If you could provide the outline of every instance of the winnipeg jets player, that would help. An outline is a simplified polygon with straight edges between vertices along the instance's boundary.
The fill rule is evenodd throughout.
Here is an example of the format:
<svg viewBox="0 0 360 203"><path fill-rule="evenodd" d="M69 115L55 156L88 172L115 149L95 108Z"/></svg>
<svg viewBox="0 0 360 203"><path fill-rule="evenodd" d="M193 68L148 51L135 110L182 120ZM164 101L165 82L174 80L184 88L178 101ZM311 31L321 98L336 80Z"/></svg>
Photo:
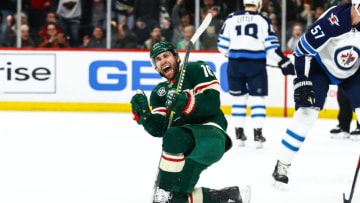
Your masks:
<svg viewBox="0 0 360 203"><path fill-rule="evenodd" d="M268 94L268 81L266 67L266 57L270 57L280 65L283 75L294 74L295 72L294 67L287 57L285 57L280 49L279 41L272 27L270 19L260 14L262 4L262 0L244 0L245 10L237 11L228 15L227 19L224 23L218 39L218 50L227 57L229 58L227 73L229 88L229 92L233 97L232 114L236 120L236 127L235 129L236 137L243 146L243 142L247 139L244 133L244 127L248 101L251 108L252 123L254 128L254 139L260 149L265 139L262 134L262 129L266 114L265 98Z"/></svg>
<svg viewBox="0 0 360 203"><path fill-rule="evenodd" d="M294 97L296 105L296 111L284 137L281 142L281 152L278 157L273 176L276 182L283 186L288 183L287 171L294 157L304 142L306 135L317 119L319 112L323 107L327 93L330 84L336 84L343 89L350 102L352 108L355 112L358 118L360 118L360 73L359 69L360 43L360 0L352 0L352 3L347 3L334 7L328 9L301 38L294 51L295 59L295 67L297 76L294 80Z"/></svg>

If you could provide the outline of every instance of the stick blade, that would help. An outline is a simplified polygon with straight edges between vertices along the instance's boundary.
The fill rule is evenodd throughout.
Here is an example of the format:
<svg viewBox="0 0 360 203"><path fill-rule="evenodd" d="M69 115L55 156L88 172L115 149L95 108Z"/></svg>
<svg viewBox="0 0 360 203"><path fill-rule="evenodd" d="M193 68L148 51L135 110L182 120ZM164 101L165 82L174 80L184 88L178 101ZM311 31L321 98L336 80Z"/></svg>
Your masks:
<svg viewBox="0 0 360 203"><path fill-rule="evenodd" d="M203 21L193 36L190 41L194 44L195 44L195 43L198 39L200 36L205 30L209 25L211 23L212 17L211 13L208 13Z"/></svg>
<svg viewBox="0 0 360 203"><path fill-rule="evenodd" d="M345 193L343 193L343 202L346 203L350 203L350 201L345 198Z"/></svg>

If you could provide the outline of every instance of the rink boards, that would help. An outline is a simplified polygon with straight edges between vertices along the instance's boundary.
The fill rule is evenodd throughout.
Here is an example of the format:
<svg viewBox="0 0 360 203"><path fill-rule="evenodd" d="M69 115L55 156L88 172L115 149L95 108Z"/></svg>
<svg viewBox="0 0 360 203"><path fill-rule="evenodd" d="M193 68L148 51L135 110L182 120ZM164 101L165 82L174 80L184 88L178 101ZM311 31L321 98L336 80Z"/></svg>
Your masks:
<svg viewBox="0 0 360 203"><path fill-rule="evenodd" d="M156 84L163 80L153 67L149 58L149 50L119 50L49 49L2 49L0 53L0 110L29 110L52 111L90 111L113 112L130 112L131 108L129 103L132 96L138 88L144 89L147 96ZM268 67L269 87L269 95L266 103L268 116L292 116L294 109L292 83L293 77L284 77L278 68ZM228 93L227 72L227 58L215 51L192 51L188 61L203 60L209 65L219 80L221 88L221 104L225 114L231 114L231 97ZM338 106L336 100L337 88L333 85L329 90L325 108L319 116L325 118L336 118ZM181 60L185 53L180 51ZM268 60L268 64L275 64Z"/></svg>

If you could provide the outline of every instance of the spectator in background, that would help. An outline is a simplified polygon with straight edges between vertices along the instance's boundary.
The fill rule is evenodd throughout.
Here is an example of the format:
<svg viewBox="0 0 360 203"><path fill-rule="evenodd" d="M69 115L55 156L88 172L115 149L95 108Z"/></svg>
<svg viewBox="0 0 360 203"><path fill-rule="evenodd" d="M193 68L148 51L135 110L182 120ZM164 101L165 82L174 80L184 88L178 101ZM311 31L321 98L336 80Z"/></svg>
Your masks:
<svg viewBox="0 0 360 203"><path fill-rule="evenodd" d="M206 11L212 9L215 5L215 1L213 0L203 0L203 5L202 9Z"/></svg>
<svg viewBox="0 0 360 203"><path fill-rule="evenodd" d="M9 47L16 47L17 26L15 19L17 19L17 14L13 15L15 16L9 15L8 15L6 19L7 21L7 27L5 33L3 45ZM21 25L27 25L27 18L24 13L21 13Z"/></svg>
<svg viewBox="0 0 360 203"><path fill-rule="evenodd" d="M101 29L106 29L106 1L104 0L92 0L92 26L99 26L103 28Z"/></svg>
<svg viewBox="0 0 360 203"><path fill-rule="evenodd" d="M36 47L36 44L32 39L29 34L29 27L27 24L23 24L22 26L21 24L21 47L24 48L32 47ZM6 39L6 43L8 47L16 47L17 45L17 41L16 37L17 35L15 31L8 27L5 39ZM11 20L12 15L11 17L11 15L7 18Z"/></svg>
<svg viewBox="0 0 360 203"><path fill-rule="evenodd" d="M43 42L38 46L41 48L70 48L69 44L67 42L64 36L65 35L61 33L57 33L56 24L52 23L49 23L47 26L47 35L43 40Z"/></svg>
<svg viewBox="0 0 360 203"><path fill-rule="evenodd" d="M36 47L36 45L34 41L30 36L29 33L29 26L25 24L23 25L21 25L21 47L24 48L32 48Z"/></svg>
<svg viewBox="0 0 360 203"><path fill-rule="evenodd" d="M190 40L194 34L195 32L195 27L193 25L189 25L184 28L184 39L180 41L177 45L177 49L180 50L186 50L186 48L188 45L190 41ZM200 45L200 49L202 49L202 46L200 42L199 41Z"/></svg>
<svg viewBox="0 0 360 203"><path fill-rule="evenodd" d="M125 49L136 49L137 47L137 39L136 34L131 31L127 26L126 24L118 24L117 27L117 33L114 33L112 37L112 48Z"/></svg>
<svg viewBox="0 0 360 203"><path fill-rule="evenodd" d="M217 50L217 46L218 36L222 25L224 21L218 17L220 10L219 12L220 7L216 7L214 6L209 9L205 10L201 9L201 20L203 20L207 14L207 13L211 13L212 17L212 20L210 24L207 28L206 30L200 38L201 44L202 42L203 49L208 50Z"/></svg>
<svg viewBox="0 0 360 203"><path fill-rule="evenodd" d="M104 37L103 36L103 29L99 26L95 26L93 29L92 36L90 39L88 35L85 35L83 39L83 45L80 47L85 48L106 48L106 41Z"/></svg>
<svg viewBox="0 0 360 203"><path fill-rule="evenodd" d="M293 51L295 48L303 33L302 26L302 24L300 23L294 23L292 27L292 35L290 39L288 40L286 48L286 51Z"/></svg>
<svg viewBox="0 0 360 203"><path fill-rule="evenodd" d="M79 0L59 0L58 7L56 13L58 17L58 23L64 32L65 36L70 39L70 44L71 46L75 46L79 44L79 31L81 16L82 11L81 8L81 1Z"/></svg>
<svg viewBox="0 0 360 203"><path fill-rule="evenodd" d="M118 24L126 24L128 29L132 30L133 29L135 24L134 15L134 8L135 0L115 0L115 11Z"/></svg>
<svg viewBox="0 0 360 203"><path fill-rule="evenodd" d="M8 24L7 22L7 18L10 14L11 16L15 14L17 6L17 0L1 0L0 3L0 13L2 17L1 27L0 34L0 47L2 46L6 46L7 44L5 40L5 35Z"/></svg>
<svg viewBox="0 0 360 203"><path fill-rule="evenodd" d="M46 24L45 22L47 13L51 10L52 4L54 0L21 0L24 2L24 6L21 8L27 13L28 19L28 24L31 29L30 31L30 35L35 37L36 39L34 40L37 40L38 34L42 27L42 25Z"/></svg>
<svg viewBox="0 0 360 203"><path fill-rule="evenodd" d="M12 15L8 15L6 18L6 27L5 31L4 36L3 46L8 47L15 47L16 45L16 31L12 29L14 28L13 26L15 23L14 17Z"/></svg>
<svg viewBox="0 0 360 203"><path fill-rule="evenodd" d="M324 8L322 6L318 6L318 8L317 6L314 13L314 17L313 21L315 22L324 12Z"/></svg>
<svg viewBox="0 0 360 203"><path fill-rule="evenodd" d="M281 30L278 23L278 19L275 13L270 13L269 16L270 21L271 19L271 23L273 27L275 34L279 37L277 38L281 39Z"/></svg>
<svg viewBox="0 0 360 203"><path fill-rule="evenodd" d="M159 25L160 4L160 0L137 0L136 2L135 0L134 12L134 16L136 21L136 25L135 32L137 34L138 42L139 45L142 45L146 39L148 39L153 28L157 25Z"/></svg>
<svg viewBox="0 0 360 203"><path fill-rule="evenodd" d="M303 10L300 13L300 20L302 20L304 22L306 30L314 23L313 15L313 11L311 9L311 5L307 3L306 3L302 4L302 6Z"/></svg>
<svg viewBox="0 0 360 203"><path fill-rule="evenodd" d="M160 6L160 19L159 19L161 31L163 36L164 36L166 41L171 41L172 35L172 29L170 21L170 16L167 7L164 2L163 0Z"/></svg>
<svg viewBox="0 0 360 203"><path fill-rule="evenodd" d="M326 10L331 7L334 6L336 6L343 2L343 3L347 3L349 1L335 0L327 0L324 5L324 9Z"/></svg>
<svg viewBox="0 0 360 203"><path fill-rule="evenodd" d="M145 49L151 49L152 46L157 43L161 41L164 41L165 39L166 38L162 36L161 29L159 26L155 26L150 34L150 38L149 39L145 41L144 46Z"/></svg>
<svg viewBox="0 0 360 203"><path fill-rule="evenodd" d="M51 11L49 11L46 15L46 16L45 20L46 24L42 26L40 33L39 31L39 36L41 39L47 35L47 26L49 23L53 23L56 24L56 16L55 12ZM63 33L63 32L60 26L56 25L57 33Z"/></svg>
<svg viewBox="0 0 360 203"><path fill-rule="evenodd" d="M177 0L176 4L173 7L171 16L171 20L173 28L172 40L172 44L178 44L178 42L182 40L184 35L184 29L188 24L189 26L191 21L190 16L191 18L190 13L188 10L181 10L180 12L180 6L182 5L183 1L184 0Z"/></svg>

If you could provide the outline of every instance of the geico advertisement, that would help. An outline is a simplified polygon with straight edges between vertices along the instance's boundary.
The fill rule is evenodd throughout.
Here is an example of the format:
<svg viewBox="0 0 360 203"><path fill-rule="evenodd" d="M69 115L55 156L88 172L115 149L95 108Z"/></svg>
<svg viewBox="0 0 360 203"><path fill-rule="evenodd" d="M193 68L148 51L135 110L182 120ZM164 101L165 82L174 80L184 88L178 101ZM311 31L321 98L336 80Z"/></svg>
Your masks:
<svg viewBox="0 0 360 203"><path fill-rule="evenodd" d="M121 95L124 97L118 98L117 102L128 102L137 88L143 89L148 96L152 89L160 82L165 80L155 71L150 60L148 52L125 53L127 52L118 53L114 53L102 55L102 53L98 53L92 57L88 57L92 59L88 62L89 86L94 95L97 95L95 100L99 99L98 95L106 97L112 92L113 95ZM228 92L227 69L227 58L216 52L203 53L199 52L190 52L189 62L200 60L206 62L215 74L220 83L221 91L221 99L222 105L231 105L232 99ZM271 68L267 71L270 79L269 82L269 96L267 99L269 105L282 107L284 103L284 78L279 69ZM182 61L183 59L184 53L183 52L179 54Z"/></svg>
<svg viewBox="0 0 360 203"><path fill-rule="evenodd" d="M5 94L18 93L45 93L54 94L56 91L55 81L56 75L56 54L29 54L23 53L21 54L0 54L0 91Z"/></svg>

